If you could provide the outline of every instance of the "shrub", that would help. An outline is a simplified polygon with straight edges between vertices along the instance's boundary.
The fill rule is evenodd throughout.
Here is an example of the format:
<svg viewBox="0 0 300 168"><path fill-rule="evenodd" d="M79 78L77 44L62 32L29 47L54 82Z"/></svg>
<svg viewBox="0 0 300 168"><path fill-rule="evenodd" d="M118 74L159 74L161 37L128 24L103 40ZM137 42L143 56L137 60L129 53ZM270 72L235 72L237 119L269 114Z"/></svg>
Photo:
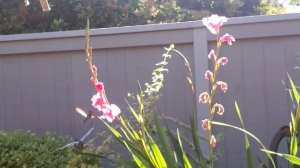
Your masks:
<svg viewBox="0 0 300 168"><path fill-rule="evenodd" d="M67 137L58 136L51 134L46 134L42 136L38 136L35 134L30 132L26 132L18 130L13 132L6 132L0 131L0 167L4 168L9 167L45 167L43 168L52 167L66 167L70 164L76 160L77 165L85 167L99 167L98 158L94 157L89 157L85 155L80 154L71 148L67 148L63 150L57 149L64 145L68 141Z"/></svg>

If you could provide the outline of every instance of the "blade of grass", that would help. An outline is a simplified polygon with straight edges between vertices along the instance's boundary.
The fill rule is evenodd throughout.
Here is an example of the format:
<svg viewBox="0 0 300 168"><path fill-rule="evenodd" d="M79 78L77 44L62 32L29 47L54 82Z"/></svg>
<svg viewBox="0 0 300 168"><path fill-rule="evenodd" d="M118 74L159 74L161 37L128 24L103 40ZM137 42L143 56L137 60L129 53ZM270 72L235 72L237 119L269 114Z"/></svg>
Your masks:
<svg viewBox="0 0 300 168"><path fill-rule="evenodd" d="M295 85L289 74L287 74L288 76L292 91L295 99L298 104L299 101L299 95Z"/></svg>
<svg viewBox="0 0 300 168"><path fill-rule="evenodd" d="M294 164L300 165L300 158L298 157L287 154L279 153L274 152L269 150L263 149L260 150L262 151L270 154L274 154L279 156L285 159Z"/></svg>
<svg viewBox="0 0 300 168"><path fill-rule="evenodd" d="M153 115L155 127L158 134L159 140L161 143L162 147L166 162L169 167L176 167L175 162L174 164L174 159L172 157L173 152L171 150L167 136L166 131L165 133L164 127L162 127L160 120L158 117L158 115L155 110Z"/></svg>
<svg viewBox="0 0 300 168"><path fill-rule="evenodd" d="M155 142L148 132L147 131L147 135L149 140L150 147L152 151L159 166L159 167L166 168L167 166L167 165L163 156L160 150Z"/></svg>
<svg viewBox="0 0 300 168"><path fill-rule="evenodd" d="M184 165L184 161L182 152L180 148L179 142L178 141L174 136L170 130L168 129L167 131L169 136L171 140L172 146L173 144L174 151L176 155L178 161L178 165L180 165L177 167L182 167Z"/></svg>
<svg viewBox="0 0 300 168"><path fill-rule="evenodd" d="M244 133L245 139L245 145L247 157L247 167L249 168L253 168L253 161L251 149L248 137L246 133ZM236 112L242 125L243 129L245 129L244 123L242 117L239 107L237 102L235 100L235 104Z"/></svg>
<svg viewBox="0 0 300 168"><path fill-rule="evenodd" d="M267 149L259 139L254 135L248 131L244 129L228 124L220 122L212 121L212 124L221 126L233 128L237 130L241 131L245 133L251 137L262 146L263 149ZM266 153L267 157L269 158L271 162L273 167L275 168L276 167L274 161L269 153Z"/></svg>
<svg viewBox="0 0 300 168"><path fill-rule="evenodd" d="M198 133L199 135L198 126L196 114L197 113L193 112L192 111L190 119L191 125L192 136L195 149L196 155L197 153L198 160L200 164L201 167L205 167L206 166L206 162L201 150L199 143L199 138Z"/></svg>
<svg viewBox="0 0 300 168"><path fill-rule="evenodd" d="M180 147L181 150L183 155L184 165L185 168L192 168L192 167L183 149L181 139L179 130L177 128L177 137Z"/></svg>

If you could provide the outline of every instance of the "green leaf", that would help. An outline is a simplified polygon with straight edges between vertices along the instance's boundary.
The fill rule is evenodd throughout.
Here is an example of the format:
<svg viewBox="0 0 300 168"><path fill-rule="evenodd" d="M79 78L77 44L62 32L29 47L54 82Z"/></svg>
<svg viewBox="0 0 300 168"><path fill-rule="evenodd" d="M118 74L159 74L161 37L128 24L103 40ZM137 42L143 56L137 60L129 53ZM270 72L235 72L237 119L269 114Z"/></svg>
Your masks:
<svg viewBox="0 0 300 168"><path fill-rule="evenodd" d="M253 168L253 161L251 149L247 134L245 133L244 132L245 138L245 145L247 157L247 167L249 168ZM236 101L235 102L235 106L237 114L244 129L245 129L244 123L243 121L239 107Z"/></svg>
<svg viewBox="0 0 300 168"><path fill-rule="evenodd" d="M131 147L130 148L126 142L125 140L123 144L127 147L128 151L132 154L133 158L133 159L138 166L140 168L146 168L146 165L132 152Z"/></svg>
<svg viewBox="0 0 300 168"><path fill-rule="evenodd" d="M296 136L292 136L291 138L290 151L291 153L290 154L294 156L296 156L298 151L298 145Z"/></svg>
<svg viewBox="0 0 300 168"><path fill-rule="evenodd" d="M185 168L192 168L192 167L183 149L181 139L179 130L177 128L177 136L180 147L183 155L184 165Z"/></svg>
<svg viewBox="0 0 300 168"><path fill-rule="evenodd" d="M289 74L287 74L289 79L292 91L295 99L298 104L299 101L299 95L295 85Z"/></svg>
<svg viewBox="0 0 300 168"><path fill-rule="evenodd" d="M129 108L129 110L133 115L138 122L140 123L141 122L140 119L135 111L135 110L129 103L125 98L125 100Z"/></svg>
<svg viewBox="0 0 300 168"><path fill-rule="evenodd" d="M262 151L267 153L270 154L274 154L284 158L285 159L294 164L299 165L300 165L300 158L298 157L287 154L279 153L274 152L269 150L263 149L261 149Z"/></svg>
<svg viewBox="0 0 300 168"><path fill-rule="evenodd" d="M154 155L155 159L157 162L159 166L159 167L164 168L168 167L167 166L167 165L163 156L160 150L157 145L153 139L149 134L147 131L147 137L148 135L150 147Z"/></svg>
<svg viewBox="0 0 300 168"><path fill-rule="evenodd" d="M164 154L165 158L165 162L166 161L168 166L171 167L176 167L174 160L172 159L172 155L173 153L170 148L169 143L167 136L167 135L164 129L161 125L161 123L155 110L153 116L156 129L157 132L159 137L159 141L160 141L162 146L162 150Z"/></svg>
<svg viewBox="0 0 300 168"><path fill-rule="evenodd" d="M183 166L184 164L183 154L178 141L174 136L170 130L168 129L167 131L172 143L174 149L175 155L176 153L176 158L177 158L179 167Z"/></svg>
<svg viewBox="0 0 300 168"><path fill-rule="evenodd" d="M197 113L193 112L192 111L190 119L192 135L194 145L197 156L201 167L205 167L206 165L205 159L202 153L199 143L199 138L198 134L199 134L198 128L198 124L196 114Z"/></svg>

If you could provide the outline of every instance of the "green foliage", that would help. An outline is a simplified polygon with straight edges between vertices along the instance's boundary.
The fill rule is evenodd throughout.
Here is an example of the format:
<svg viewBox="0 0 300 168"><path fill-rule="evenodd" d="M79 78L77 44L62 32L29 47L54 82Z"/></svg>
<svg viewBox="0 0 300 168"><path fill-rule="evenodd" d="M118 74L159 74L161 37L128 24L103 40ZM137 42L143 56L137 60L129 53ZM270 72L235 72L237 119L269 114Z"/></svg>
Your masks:
<svg viewBox="0 0 300 168"><path fill-rule="evenodd" d="M22 0L0 0L0 34L12 34L25 33L42 32L84 29L86 18L90 18L91 24L91 28L97 28L123 26L137 25L153 23L165 23L198 20L211 13L215 13L220 15L224 15L228 17L264 14L271 14L284 13L284 9L279 4L272 1L242 0L48 0L51 7L51 12L43 12L37 0L30 0L30 6L25 6Z"/></svg>
<svg viewBox="0 0 300 168"><path fill-rule="evenodd" d="M298 156L297 158L298 150L298 143L300 138L299 133L300 128L299 124L300 120L300 108L299 103L300 105L299 98L299 94L293 81L289 74L287 74L289 81L290 85L290 89L288 89L290 95L291 101L292 99L293 105L296 101L296 106L294 106L294 108L291 113L291 121L289 124L290 134L291 134L289 146L289 154L285 154L268 150L264 149L261 150L267 153L267 154L271 154L279 156L289 161L289 168L293 168L294 166L294 164L299 165L300 165L300 159Z"/></svg>
<svg viewBox="0 0 300 168"><path fill-rule="evenodd" d="M278 14L282 14L286 13L286 11L284 7L280 4L277 2L265 0L262 0L261 3L261 5L257 7L257 9L260 13L261 14L267 15Z"/></svg>
<svg viewBox="0 0 300 168"><path fill-rule="evenodd" d="M98 158L79 154L71 149L72 148L67 148L63 150L58 149L66 143L68 139L65 137L57 136L49 134L46 134L40 137L32 133L28 132L16 131L7 133L2 131L0 133L0 167L4 168L15 167L73 167L75 167L71 165L76 162L76 165L81 165L85 167L99 167Z"/></svg>
<svg viewBox="0 0 300 168"><path fill-rule="evenodd" d="M200 19L203 15L199 15L197 11L188 11L179 7L175 0L155 1L157 0L50 0L49 3L51 7L51 12L43 12L38 1L31 0L29 6L25 6L22 0L0 0L0 34L9 34L54 31L83 29L85 26L85 22L86 18L90 18L92 28L110 27L136 25L143 24L154 23L175 22L179 21Z"/></svg>
<svg viewBox="0 0 300 168"><path fill-rule="evenodd" d="M300 0L289 0L289 4L292 5L300 6Z"/></svg>
<svg viewBox="0 0 300 168"><path fill-rule="evenodd" d="M178 4L183 8L187 9L191 9L201 11L206 11L209 13L213 13L221 15L224 15L228 17L241 16L257 15L264 14L262 15L269 14L274 14L285 13L284 8L278 3L274 1L264 0L178 0ZM298 0L293 0L296 1L300 1Z"/></svg>

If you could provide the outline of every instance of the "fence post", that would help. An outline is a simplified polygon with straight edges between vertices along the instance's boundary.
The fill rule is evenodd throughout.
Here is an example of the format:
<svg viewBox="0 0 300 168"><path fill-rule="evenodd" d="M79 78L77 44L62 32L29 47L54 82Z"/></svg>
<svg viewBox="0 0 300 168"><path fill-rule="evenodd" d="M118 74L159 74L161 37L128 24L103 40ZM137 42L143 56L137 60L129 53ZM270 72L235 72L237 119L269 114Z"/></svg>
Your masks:
<svg viewBox="0 0 300 168"><path fill-rule="evenodd" d="M208 117L208 107L204 105L198 103L198 97L201 92L210 90L209 89L209 84L207 80L205 80L204 76L205 72L208 68L208 58L207 60L208 50L207 52L208 44L207 33L205 28L194 28L193 31L193 41L194 63L194 79L196 95L196 106L198 122L198 126L200 133L205 135L207 133L202 130L201 125L201 120ZM203 152L203 153L207 155L209 153L209 149L207 143L201 140L200 145Z"/></svg>

